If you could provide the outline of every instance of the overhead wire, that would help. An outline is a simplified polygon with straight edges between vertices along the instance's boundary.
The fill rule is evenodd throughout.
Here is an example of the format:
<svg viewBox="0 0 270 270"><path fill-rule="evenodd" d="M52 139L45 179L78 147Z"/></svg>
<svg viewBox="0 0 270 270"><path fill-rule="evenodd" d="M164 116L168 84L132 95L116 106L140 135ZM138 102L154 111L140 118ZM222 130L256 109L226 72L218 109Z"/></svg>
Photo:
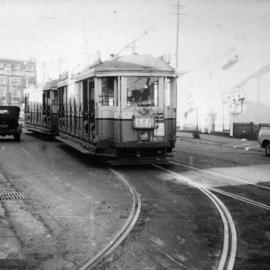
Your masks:
<svg viewBox="0 0 270 270"><path fill-rule="evenodd" d="M218 35L229 32L233 31L237 29L245 26L251 23L258 21L267 17L270 16L270 12L263 15L259 16L255 18L242 23L231 27L223 30L219 31L216 32L211 35L210 34L210 39L212 36L212 38ZM180 42L180 45L189 45L196 41L201 41L207 39L209 39L209 36L205 38L198 38L194 39L184 42Z"/></svg>

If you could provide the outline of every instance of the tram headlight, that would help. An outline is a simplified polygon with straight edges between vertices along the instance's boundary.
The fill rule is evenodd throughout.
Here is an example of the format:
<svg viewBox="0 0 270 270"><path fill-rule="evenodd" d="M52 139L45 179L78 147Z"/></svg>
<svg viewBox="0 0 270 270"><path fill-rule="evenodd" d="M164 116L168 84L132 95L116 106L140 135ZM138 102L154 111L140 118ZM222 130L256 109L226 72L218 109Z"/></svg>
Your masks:
<svg viewBox="0 0 270 270"><path fill-rule="evenodd" d="M147 141L149 138L149 133L146 131L140 131L139 136L141 141Z"/></svg>

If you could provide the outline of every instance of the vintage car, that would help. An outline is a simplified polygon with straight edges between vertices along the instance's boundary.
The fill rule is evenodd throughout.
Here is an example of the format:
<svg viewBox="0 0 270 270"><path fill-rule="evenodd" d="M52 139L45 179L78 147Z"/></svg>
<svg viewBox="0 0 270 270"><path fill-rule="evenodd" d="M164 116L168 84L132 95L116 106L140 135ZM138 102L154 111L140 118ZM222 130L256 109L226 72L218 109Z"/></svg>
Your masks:
<svg viewBox="0 0 270 270"><path fill-rule="evenodd" d="M2 136L13 135L15 140L16 141L20 141L22 129L22 127L19 123L20 108L16 106L0 106L0 136Z"/></svg>
<svg viewBox="0 0 270 270"><path fill-rule="evenodd" d="M258 141L261 147L265 149L265 154L266 156L270 156L270 127L262 127L259 132L258 137Z"/></svg>

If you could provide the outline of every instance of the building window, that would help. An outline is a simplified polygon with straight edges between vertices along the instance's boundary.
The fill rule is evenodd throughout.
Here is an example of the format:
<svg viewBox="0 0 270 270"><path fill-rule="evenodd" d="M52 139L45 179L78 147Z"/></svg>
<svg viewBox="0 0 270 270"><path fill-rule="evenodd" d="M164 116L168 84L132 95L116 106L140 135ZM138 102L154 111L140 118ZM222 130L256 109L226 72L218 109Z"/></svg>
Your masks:
<svg viewBox="0 0 270 270"><path fill-rule="evenodd" d="M32 65L27 65L27 70L29 70L33 71L34 70L34 66Z"/></svg>
<svg viewBox="0 0 270 270"><path fill-rule="evenodd" d="M5 97L6 88L4 87L0 87L0 97L2 97L0 98Z"/></svg>
<svg viewBox="0 0 270 270"><path fill-rule="evenodd" d="M11 96L14 98L18 98L20 96L20 92L18 91L14 91L14 89L11 93Z"/></svg>
<svg viewBox="0 0 270 270"><path fill-rule="evenodd" d="M5 76L0 76L0 85L6 85L7 83L7 77Z"/></svg>
<svg viewBox="0 0 270 270"><path fill-rule="evenodd" d="M10 82L11 80L11 84L15 86L19 86L21 83L21 78L17 77L11 77Z"/></svg>
<svg viewBox="0 0 270 270"><path fill-rule="evenodd" d="M14 64L13 66L13 70L20 70L21 68L20 64Z"/></svg>
<svg viewBox="0 0 270 270"><path fill-rule="evenodd" d="M0 63L0 69L4 69L4 63Z"/></svg>
<svg viewBox="0 0 270 270"><path fill-rule="evenodd" d="M101 102L102 106L114 106L115 104L115 94L117 91L117 78L115 77L105 77L101 79L102 81L102 89Z"/></svg>

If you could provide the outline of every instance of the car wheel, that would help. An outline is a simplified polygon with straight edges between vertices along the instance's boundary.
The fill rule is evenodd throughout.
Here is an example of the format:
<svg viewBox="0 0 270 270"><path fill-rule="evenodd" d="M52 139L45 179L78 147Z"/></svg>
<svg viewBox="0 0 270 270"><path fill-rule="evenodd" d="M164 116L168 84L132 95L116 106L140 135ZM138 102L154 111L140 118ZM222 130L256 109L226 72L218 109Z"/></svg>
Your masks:
<svg viewBox="0 0 270 270"><path fill-rule="evenodd" d="M265 154L266 156L270 156L270 143L267 143L265 146Z"/></svg>

